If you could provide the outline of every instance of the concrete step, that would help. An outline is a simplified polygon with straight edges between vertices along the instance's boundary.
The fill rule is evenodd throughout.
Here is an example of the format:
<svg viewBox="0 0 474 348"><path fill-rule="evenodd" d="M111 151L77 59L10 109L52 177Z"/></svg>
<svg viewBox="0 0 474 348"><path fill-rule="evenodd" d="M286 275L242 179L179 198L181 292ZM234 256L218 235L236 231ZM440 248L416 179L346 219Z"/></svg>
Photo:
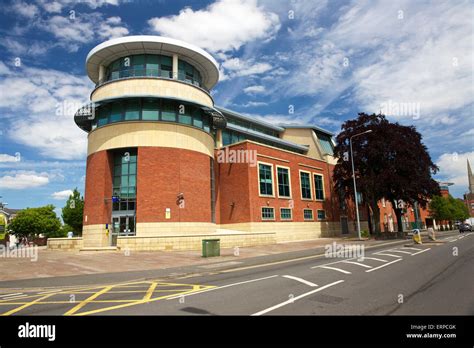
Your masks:
<svg viewBox="0 0 474 348"><path fill-rule="evenodd" d="M119 251L120 249L119 247L115 246L108 246L104 247L84 247L79 250L80 251Z"/></svg>

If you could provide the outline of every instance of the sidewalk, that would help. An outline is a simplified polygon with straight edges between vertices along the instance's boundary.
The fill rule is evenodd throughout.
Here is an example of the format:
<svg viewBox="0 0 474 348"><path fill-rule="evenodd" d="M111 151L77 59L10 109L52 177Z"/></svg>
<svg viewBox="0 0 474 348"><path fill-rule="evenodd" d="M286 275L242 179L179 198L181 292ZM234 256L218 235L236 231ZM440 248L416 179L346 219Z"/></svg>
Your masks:
<svg viewBox="0 0 474 348"><path fill-rule="evenodd" d="M372 239L360 241L352 237L347 238L323 238L315 240L282 243L260 246L240 248L229 248L221 249L221 257L203 258L200 251L163 251L143 252L129 251L128 253L123 250L116 252L73 252L49 250L44 247L39 247L36 262L27 257L0 257L0 281L80 275L121 272L165 269L186 266L202 266L209 265L210 270L216 264L226 263L230 264L238 264L245 259L263 256L273 255L277 258L291 258L291 252L306 251L308 255L324 253L324 246L335 242L345 244L362 244L366 246L398 241L396 240L376 240ZM439 237L443 233L438 233Z"/></svg>

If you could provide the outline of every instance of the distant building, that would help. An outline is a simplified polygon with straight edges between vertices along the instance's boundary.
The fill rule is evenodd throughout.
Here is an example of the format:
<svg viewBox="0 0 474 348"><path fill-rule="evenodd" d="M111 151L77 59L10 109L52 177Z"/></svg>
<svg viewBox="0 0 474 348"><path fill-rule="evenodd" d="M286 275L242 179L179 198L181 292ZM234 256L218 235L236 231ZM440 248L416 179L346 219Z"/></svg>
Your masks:
<svg viewBox="0 0 474 348"><path fill-rule="evenodd" d="M13 219L21 209L11 209L7 208L2 204L0 202L0 226L7 226ZM0 227L0 233L2 233L5 231L1 231L2 227ZM4 222L4 224L1 223Z"/></svg>
<svg viewBox="0 0 474 348"><path fill-rule="evenodd" d="M464 201L469 210L470 217L474 217L474 175L473 175L469 160L467 160L468 177L468 181L469 189L468 193L464 194Z"/></svg>

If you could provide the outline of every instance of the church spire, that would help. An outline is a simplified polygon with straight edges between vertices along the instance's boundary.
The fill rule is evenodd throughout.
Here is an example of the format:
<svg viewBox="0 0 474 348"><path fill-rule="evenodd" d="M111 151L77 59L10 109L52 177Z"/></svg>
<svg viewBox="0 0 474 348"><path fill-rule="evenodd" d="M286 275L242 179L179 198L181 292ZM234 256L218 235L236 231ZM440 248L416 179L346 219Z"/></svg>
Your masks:
<svg viewBox="0 0 474 348"><path fill-rule="evenodd" d="M467 160L468 177L469 189L469 193L474 194L474 175L473 175L469 160Z"/></svg>

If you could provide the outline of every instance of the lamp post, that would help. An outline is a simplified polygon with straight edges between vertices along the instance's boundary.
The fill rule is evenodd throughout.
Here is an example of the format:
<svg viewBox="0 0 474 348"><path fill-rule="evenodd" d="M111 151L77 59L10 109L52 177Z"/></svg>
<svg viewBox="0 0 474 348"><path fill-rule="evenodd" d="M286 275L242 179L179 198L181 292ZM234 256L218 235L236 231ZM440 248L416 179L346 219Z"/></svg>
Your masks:
<svg viewBox="0 0 474 348"><path fill-rule="evenodd" d="M352 147L352 138L365 134L370 133L373 131L371 130L367 130L367 131L360 133L354 135L350 137L350 149L351 155L352 169L353 181L354 189L355 203L356 211L357 227L358 237L359 241L361 239L360 222L358 204L357 191L355 174L354 163Z"/></svg>

